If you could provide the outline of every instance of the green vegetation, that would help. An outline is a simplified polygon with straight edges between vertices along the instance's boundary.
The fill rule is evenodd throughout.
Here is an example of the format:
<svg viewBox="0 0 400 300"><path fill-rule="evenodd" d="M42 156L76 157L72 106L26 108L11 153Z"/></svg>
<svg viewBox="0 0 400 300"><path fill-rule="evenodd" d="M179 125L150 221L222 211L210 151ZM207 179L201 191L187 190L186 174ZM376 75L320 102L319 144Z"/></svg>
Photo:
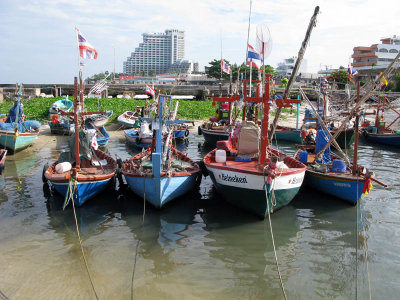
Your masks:
<svg viewBox="0 0 400 300"><path fill-rule="evenodd" d="M130 110L130 111L134 110L136 106L142 106L145 104L145 100L120 99L115 98L109 99L101 99L89 98L85 100L85 108L89 111L113 110L113 115L110 119L111 122L124 112ZM215 114L216 107L212 105L212 100L201 101L179 100L178 118L183 119L205 119ZM23 102L24 113L29 120L37 120L43 123L47 122L49 119L49 107L55 102L63 97L56 98L36 98ZM8 113L14 102L5 102L0 104L0 113L3 114ZM175 105L174 102L172 108Z"/></svg>

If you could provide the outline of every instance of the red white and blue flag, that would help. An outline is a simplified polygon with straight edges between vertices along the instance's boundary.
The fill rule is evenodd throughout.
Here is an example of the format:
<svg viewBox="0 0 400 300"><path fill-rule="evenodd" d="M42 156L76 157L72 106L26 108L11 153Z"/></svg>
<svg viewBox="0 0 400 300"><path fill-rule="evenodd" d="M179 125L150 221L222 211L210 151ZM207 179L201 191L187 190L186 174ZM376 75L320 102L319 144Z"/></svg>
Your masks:
<svg viewBox="0 0 400 300"><path fill-rule="evenodd" d="M354 69L353 70L350 64L348 67L348 76L349 78L353 78L354 76L358 74L358 71Z"/></svg>
<svg viewBox="0 0 400 300"><path fill-rule="evenodd" d="M229 74L231 74L231 69L229 65L222 59L221 60L221 70L226 73Z"/></svg>
<svg viewBox="0 0 400 300"><path fill-rule="evenodd" d="M248 46L248 50L247 61L247 65L250 65L257 68L259 72L261 72L262 58L262 57L249 43Z"/></svg>
<svg viewBox="0 0 400 300"><path fill-rule="evenodd" d="M247 58L249 59L253 59L257 60L262 61L262 57L261 54L259 54L249 43L248 46L248 53Z"/></svg>
<svg viewBox="0 0 400 300"><path fill-rule="evenodd" d="M78 40L78 48L79 46L80 57L84 58L85 59L97 59L97 54L98 56L97 50L89 43L87 41L78 28L76 28Z"/></svg>
<svg viewBox="0 0 400 300"><path fill-rule="evenodd" d="M152 87L147 84L146 85L146 93L147 93L153 96L154 98L155 96L155 91Z"/></svg>

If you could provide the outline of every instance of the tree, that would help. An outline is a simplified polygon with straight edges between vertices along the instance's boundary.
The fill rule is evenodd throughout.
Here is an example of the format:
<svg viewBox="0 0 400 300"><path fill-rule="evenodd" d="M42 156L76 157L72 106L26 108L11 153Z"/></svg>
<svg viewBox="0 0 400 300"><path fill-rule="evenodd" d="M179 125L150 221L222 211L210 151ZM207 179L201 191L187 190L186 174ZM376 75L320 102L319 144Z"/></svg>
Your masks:
<svg viewBox="0 0 400 300"><path fill-rule="evenodd" d="M205 73L206 73L208 77L217 78L217 79L221 78L221 60L217 60L215 59L211 62L208 63L211 65L210 67L206 66L205 69ZM222 78L225 79L229 80L230 76L230 75L224 72L222 72ZM225 63L227 63L229 66L229 61L225 60L224 59Z"/></svg>
<svg viewBox="0 0 400 300"><path fill-rule="evenodd" d="M331 84L335 82L337 85L339 89L344 89L346 84L348 84L350 81L348 75L348 73L344 70L343 66L341 70L339 67L339 70L331 73L327 78L328 82L332 83Z"/></svg>

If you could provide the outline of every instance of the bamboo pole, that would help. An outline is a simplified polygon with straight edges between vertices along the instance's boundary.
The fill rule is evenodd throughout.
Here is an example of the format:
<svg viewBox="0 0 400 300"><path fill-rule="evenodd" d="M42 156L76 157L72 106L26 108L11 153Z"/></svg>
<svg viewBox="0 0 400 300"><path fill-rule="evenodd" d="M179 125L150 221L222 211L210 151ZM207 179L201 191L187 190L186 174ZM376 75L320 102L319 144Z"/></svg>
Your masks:
<svg viewBox="0 0 400 300"><path fill-rule="evenodd" d="M335 140L339 134L344 129L346 124L354 114L360 107L362 105L370 98L377 89L381 87L380 82L381 78L385 77L386 78L392 73L394 69L394 65L400 57L400 51L395 58L391 63L380 76L374 80L369 81L364 85L364 89L366 93L361 99L352 109L349 114L342 123L339 127L337 131L333 136ZM330 144L332 141L331 139L320 152L316 155L315 159L318 159ZM352 97L350 102L355 99L356 95Z"/></svg>
<svg viewBox="0 0 400 300"><path fill-rule="evenodd" d="M319 12L319 6L316 6L314 12L313 16L311 18L305 37L300 48L296 62L290 78L288 83L286 87L282 98L285 99L289 96L290 90L295 80L295 78L297 74L300 67L301 62L304 56L305 51L311 35L312 30L316 25L316 18ZM273 137L275 132L278 120L282 111L282 107L278 107L278 109L272 124L270 136L271 141Z"/></svg>
<svg viewBox="0 0 400 300"><path fill-rule="evenodd" d="M317 117L321 125L328 135L330 139L334 145L341 154L346 161L346 162L349 166L351 165L349 160L347 156L342 150L335 139L334 141L333 138L326 125L324 121L315 109L311 102L306 95L301 87L299 88L301 95L302 93L303 98L311 107L313 111L313 112Z"/></svg>

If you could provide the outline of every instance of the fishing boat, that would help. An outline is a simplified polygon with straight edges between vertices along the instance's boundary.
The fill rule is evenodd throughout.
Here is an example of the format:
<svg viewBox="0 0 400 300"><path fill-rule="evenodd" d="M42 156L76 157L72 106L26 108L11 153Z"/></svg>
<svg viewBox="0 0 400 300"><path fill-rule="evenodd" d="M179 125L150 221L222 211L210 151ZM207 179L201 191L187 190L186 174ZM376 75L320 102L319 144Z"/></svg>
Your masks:
<svg viewBox="0 0 400 300"><path fill-rule="evenodd" d="M49 116L50 120L48 123L50 129L51 134L70 135L74 132L74 124L73 120L66 116L61 116L61 111L70 112L73 107L73 102L66 97L66 98L57 101L52 104L49 110L50 115Z"/></svg>
<svg viewBox="0 0 400 300"><path fill-rule="evenodd" d="M136 129L124 130L125 137L127 142L133 145L138 148L144 148L150 146L152 142L153 138L153 133L149 126L150 124L146 122L141 122L140 128ZM178 124L176 129L174 129L172 135L172 139L176 140L180 139L181 140L189 135L188 125L184 124ZM163 140L165 141L167 134L167 130L168 129L164 128L163 133Z"/></svg>
<svg viewBox="0 0 400 300"><path fill-rule="evenodd" d="M153 122L153 128L156 132L154 139L154 147L150 147L126 161L122 165L122 174L131 190L137 195L143 198L157 208L161 208L166 204L174 199L179 197L194 189L197 180L201 179L200 169L198 165L186 155L174 148L171 144L171 140L173 128L173 124L185 123L185 121L179 120L175 120L178 103L176 105L172 120L163 119L163 103L170 100L171 96L163 95L159 95L159 106L157 118ZM165 143L162 142L162 129L164 124L169 127L169 132Z"/></svg>
<svg viewBox="0 0 400 300"><path fill-rule="evenodd" d="M5 167L5 163L7 151L6 149L0 149L0 175L1 175Z"/></svg>
<svg viewBox="0 0 400 300"><path fill-rule="evenodd" d="M374 181L384 185L379 181L372 177L373 173L368 171L363 167L357 164L358 158L358 134L355 134L355 141L353 158L353 162L350 162L345 153L338 146L337 148L343 156L343 159L330 151L329 141L332 141L337 144L334 140L322 118L318 114L318 119L321 126L317 131L316 140L316 145L299 145L299 149L296 153L294 158L307 165L305 184L317 190L348 202L352 204L357 204L363 194L368 193L370 188L370 182ZM358 132L359 115L357 111L353 111L356 117L354 131ZM357 102L359 100L359 90L360 86L358 82ZM305 100L309 102L304 93Z"/></svg>
<svg viewBox="0 0 400 300"><path fill-rule="evenodd" d="M218 141L223 140L228 140L231 131L233 127L229 124L231 123L230 117L231 103L220 103L218 108L216 111L216 116L210 118L198 127L198 134L203 136L206 143L211 146L215 147Z"/></svg>
<svg viewBox="0 0 400 300"><path fill-rule="evenodd" d="M384 118L384 113L386 102L386 98L381 99L379 96L378 100L378 104L372 105L372 107L376 108L375 117L375 121L374 125L370 125L363 128L362 133L366 140L370 142L400 147L400 130L395 130L390 127L400 118L400 113L392 107L389 108L396 113L397 117L387 126Z"/></svg>
<svg viewBox="0 0 400 300"><path fill-rule="evenodd" d="M113 115L113 111L111 110L107 110L100 114L94 114L86 117L96 126L99 127L105 126L109 120L109 118Z"/></svg>
<svg viewBox="0 0 400 300"><path fill-rule="evenodd" d="M316 145L302 145L298 147L302 150L296 153L294 158L307 165L305 180L306 185L324 193L328 194L346 201L352 204L356 204L363 194L363 188L369 185L369 178L370 174L364 173L363 168L359 166L353 171L353 165L348 165L339 157L328 150L321 161L315 161L315 157L318 150L316 152ZM325 139L327 133L322 130L318 130L317 137L317 145L319 145L320 138Z"/></svg>
<svg viewBox="0 0 400 300"><path fill-rule="evenodd" d="M110 137L109 133L108 132L104 126L100 126L100 127L97 126L85 125L85 128L88 130L92 130L94 133L96 137L97 143L99 146L104 147L106 146Z"/></svg>
<svg viewBox="0 0 400 300"><path fill-rule="evenodd" d="M140 112L136 111L132 112L133 111L126 111L117 118L117 120L121 126L124 126L130 128L135 127L137 123L136 122L137 119L141 116Z"/></svg>
<svg viewBox="0 0 400 300"><path fill-rule="evenodd" d="M29 120L23 121L23 107L21 103L22 85L20 85L17 99L11 109L7 118L4 122L0 122L0 145L14 152L22 150L30 146L37 137L40 132L40 128L41 126L40 122L33 120Z"/></svg>
<svg viewBox="0 0 400 300"><path fill-rule="evenodd" d="M117 167L117 161L101 150L92 148L93 142L92 138L88 132L83 126L84 122L83 118L88 115L93 114L99 114L100 112L89 113L81 111L83 107L83 86L81 72L80 74L80 83L78 88L77 78L75 78L74 108L74 112L61 112L65 115L74 116L75 128L79 128L71 138L69 145L69 151L62 152L58 160L51 165L44 168L43 179L51 184L57 192L65 197L64 208L72 200L74 205L79 206L83 205L87 200L97 195L107 188L113 182Z"/></svg>
<svg viewBox="0 0 400 300"><path fill-rule="evenodd" d="M263 113L261 121L261 132L257 122L245 121L235 129L233 137L228 141L219 141L216 148L205 156L203 162L217 190L228 202L253 213L262 218L290 203L299 190L304 178L306 166L302 163L272 148L268 141L268 127L270 104L270 75L266 75L265 92L263 96L260 95L260 89L257 89L257 97L244 96L242 101L247 102L263 103ZM282 99L275 101L278 106L287 106L291 104L300 102L300 100ZM214 101L240 101L240 96L230 96L232 97L213 98ZM244 82L244 91L247 91L246 82Z"/></svg>
<svg viewBox="0 0 400 300"><path fill-rule="evenodd" d="M73 110L73 102L67 98L69 97L67 95L64 99L58 100L52 104L49 110L50 115L53 114L58 114L60 110L67 111L65 112L71 111L72 108Z"/></svg>

